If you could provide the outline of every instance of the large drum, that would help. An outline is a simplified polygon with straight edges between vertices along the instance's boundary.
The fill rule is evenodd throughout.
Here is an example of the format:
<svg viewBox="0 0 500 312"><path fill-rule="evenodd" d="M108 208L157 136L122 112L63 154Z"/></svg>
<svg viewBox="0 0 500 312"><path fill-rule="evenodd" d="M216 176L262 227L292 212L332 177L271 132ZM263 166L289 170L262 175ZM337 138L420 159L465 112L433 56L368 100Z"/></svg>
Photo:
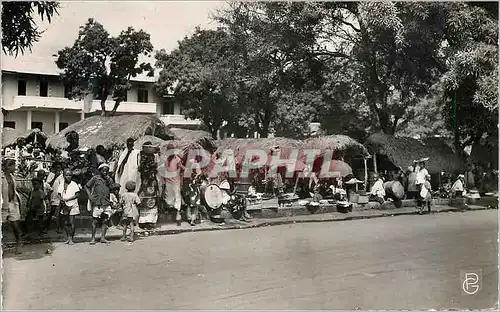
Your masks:
<svg viewBox="0 0 500 312"><path fill-rule="evenodd" d="M216 210L220 208L222 206L223 202L223 194L220 188L215 184L209 184L209 185L201 187L202 199L203 203L207 206L206 207L212 210Z"/></svg>

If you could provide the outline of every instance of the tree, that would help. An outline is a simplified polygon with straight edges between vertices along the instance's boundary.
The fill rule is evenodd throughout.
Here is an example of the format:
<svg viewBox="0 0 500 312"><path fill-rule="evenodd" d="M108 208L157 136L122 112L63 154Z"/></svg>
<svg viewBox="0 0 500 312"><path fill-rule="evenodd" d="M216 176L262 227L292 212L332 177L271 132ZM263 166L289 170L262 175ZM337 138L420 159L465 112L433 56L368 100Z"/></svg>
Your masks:
<svg viewBox="0 0 500 312"><path fill-rule="evenodd" d="M476 143L485 135L494 135L498 133L498 44L498 22L491 9L486 9L479 5L470 5L463 3L447 3L446 34L448 60L446 64L446 70L440 81L441 97L444 113L448 128L454 133L454 143L457 150L462 150L468 145Z"/></svg>
<svg viewBox="0 0 500 312"><path fill-rule="evenodd" d="M38 42L43 32L37 27L35 19L37 13L42 20L46 19L50 23L54 15L58 14L59 2L39 1L13 2L5 0L2 4L2 48L4 53L17 56L20 51L23 55L26 49L31 50L34 43Z"/></svg>
<svg viewBox="0 0 500 312"><path fill-rule="evenodd" d="M234 88L237 84L234 73L233 57L228 34L222 30L202 30L197 28L192 36L186 37L178 43L178 48L168 54L164 49L156 53L156 66L161 69L156 86L157 91L160 96L171 94L182 104L183 112L187 117L200 119L216 139L218 130L227 123L234 124L238 122L238 112L234 95Z"/></svg>
<svg viewBox="0 0 500 312"><path fill-rule="evenodd" d="M237 101L241 110L239 125L245 127L249 132L258 131L262 137L267 137L271 129L288 136L295 136L307 127L315 114L315 108L302 100L308 94L318 91L317 84L321 83L322 64L308 56L309 46L314 44L314 32L318 25L314 13L314 5L303 2L288 3L232 2L228 9L219 11L214 18L230 36L232 43L232 50L238 85L235 89ZM291 128L288 122L293 120L294 124Z"/></svg>
<svg viewBox="0 0 500 312"><path fill-rule="evenodd" d="M105 102L110 95L115 102L112 115L116 113L120 103L126 99L126 92L131 89L130 79L145 72L150 76L154 75L153 67L147 62L138 63L140 56L149 57L153 51L153 47L150 41L150 35L142 30L136 31L131 27L123 31L116 37L112 37L101 24L90 18L85 25L80 27L77 39L71 47L66 47L58 52L56 63L59 68L63 70L61 76L63 80L70 88L70 98L81 99L90 93L96 94L101 102L102 115L106 115Z"/></svg>
<svg viewBox="0 0 500 312"><path fill-rule="evenodd" d="M419 99L439 77L439 69L443 66L440 45L443 39L442 22L442 4L436 3L344 2L306 3L237 3L219 14L217 18L240 43L248 49L242 67L242 75L246 75L258 91L258 102L250 100L248 107L254 108L255 114L248 114L261 123L261 132L266 134L266 127L274 117L281 94L291 88L301 92L318 91L328 84L329 73L343 66L349 67L354 80L352 86L357 91L356 102L347 106L355 106L365 112L369 109L376 122L373 131L377 128L394 135L399 125L410 120L407 108L416 105ZM324 107L323 111L351 114L351 110L329 110ZM335 102L332 97L335 91L329 90L325 101ZM338 87L344 88L347 84Z"/></svg>

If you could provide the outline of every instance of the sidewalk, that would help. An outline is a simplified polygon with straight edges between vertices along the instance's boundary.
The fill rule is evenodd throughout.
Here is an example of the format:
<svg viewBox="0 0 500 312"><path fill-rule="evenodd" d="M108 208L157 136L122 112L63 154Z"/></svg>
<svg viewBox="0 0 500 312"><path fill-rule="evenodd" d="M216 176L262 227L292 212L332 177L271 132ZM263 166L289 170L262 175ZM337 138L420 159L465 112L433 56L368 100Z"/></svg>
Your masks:
<svg viewBox="0 0 500 312"><path fill-rule="evenodd" d="M219 230L244 229L276 225L280 225L298 223L343 221L374 218L386 217L402 215L419 215L415 207L406 207L404 208L389 210L355 210L349 213L329 212L325 212L318 214L294 215L278 217L256 218L249 223L244 222L232 219L226 219L226 223L222 224L217 224L207 221L195 226L191 226L184 221L180 227L173 223L160 224L153 230L147 230L137 229L137 237L145 237L155 235L162 235L177 234L187 232L214 231ZM443 206L436 206L432 207L432 213L457 212L486 210L495 209L486 207L473 205L470 205L466 208ZM57 234L55 231L51 231L40 240L32 240L24 244L37 243L63 242L65 237L61 234ZM75 238L75 243L89 242L91 236L90 229L86 228L77 228L77 232ZM3 232L3 243L4 247L11 247L15 241L12 232L10 230ZM122 231L115 227L108 229L107 240L117 240L121 238ZM101 234L99 229L98 236Z"/></svg>

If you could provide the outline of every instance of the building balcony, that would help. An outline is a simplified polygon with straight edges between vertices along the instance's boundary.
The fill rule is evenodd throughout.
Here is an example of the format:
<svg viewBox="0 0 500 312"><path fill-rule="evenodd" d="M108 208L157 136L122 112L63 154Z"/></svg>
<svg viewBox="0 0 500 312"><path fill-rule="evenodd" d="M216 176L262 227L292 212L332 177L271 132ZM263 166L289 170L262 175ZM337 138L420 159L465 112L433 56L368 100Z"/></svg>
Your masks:
<svg viewBox="0 0 500 312"><path fill-rule="evenodd" d="M156 103L127 102L121 102L117 110L117 113L126 113L147 114L156 114ZM90 113L98 111L101 111L101 100L92 100L90 107ZM105 105L106 111L110 111L114 108L115 102L113 101L106 101Z"/></svg>
<svg viewBox="0 0 500 312"><path fill-rule="evenodd" d="M170 125L174 126L178 125L187 126L192 126L196 127L201 125L201 121L197 119L188 119L183 115L171 114L167 114L165 115L160 115L160 119L164 124L168 126Z"/></svg>
<svg viewBox="0 0 500 312"><path fill-rule="evenodd" d="M84 101L76 101L65 98L59 97L50 97L28 96L15 96L12 102L8 106L4 101L4 109L9 110L16 110L24 108L27 109L44 109L67 110L74 110L79 111L83 110L84 105Z"/></svg>

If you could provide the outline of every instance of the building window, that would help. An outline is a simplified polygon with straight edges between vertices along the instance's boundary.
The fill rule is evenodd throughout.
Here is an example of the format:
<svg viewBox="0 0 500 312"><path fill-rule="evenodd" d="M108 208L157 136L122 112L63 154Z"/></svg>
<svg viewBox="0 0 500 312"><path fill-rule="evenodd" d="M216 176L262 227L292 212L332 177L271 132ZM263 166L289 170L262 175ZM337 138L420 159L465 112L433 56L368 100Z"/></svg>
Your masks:
<svg viewBox="0 0 500 312"><path fill-rule="evenodd" d="M174 107L175 107L173 99L165 99L165 100L162 107L162 114L165 115L170 115L174 114Z"/></svg>
<svg viewBox="0 0 500 312"><path fill-rule="evenodd" d="M3 123L3 127L6 128L10 128L15 129L16 127L16 122L14 121L4 121Z"/></svg>
<svg viewBox="0 0 500 312"><path fill-rule="evenodd" d="M25 80L18 80L18 95L22 96L26 96L26 91L27 81Z"/></svg>
<svg viewBox="0 0 500 312"><path fill-rule="evenodd" d="M40 89L39 91L40 97L48 97L48 81L41 80L39 85Z"/></svg>
<svg viewBox="0 0 500 312"><path fill-rule="evenodd" d="M67 122L60 122L59 125L59 131L61 131L68 127L69 125L69 123Z"/></svg>
<svg viewBox="0 0 500 312"><path fill-rule="evenodd" d="M143 85L139 85L138 88L138 102L143 103L148 103L148 89Z"/></svg>
<svg viewBox="0 0 500 312"><path fill-rule="evenodd" d="M31 129L40 129L38 130L43 131L43 123L41 122L32 122L31 125Z"/></svg>

